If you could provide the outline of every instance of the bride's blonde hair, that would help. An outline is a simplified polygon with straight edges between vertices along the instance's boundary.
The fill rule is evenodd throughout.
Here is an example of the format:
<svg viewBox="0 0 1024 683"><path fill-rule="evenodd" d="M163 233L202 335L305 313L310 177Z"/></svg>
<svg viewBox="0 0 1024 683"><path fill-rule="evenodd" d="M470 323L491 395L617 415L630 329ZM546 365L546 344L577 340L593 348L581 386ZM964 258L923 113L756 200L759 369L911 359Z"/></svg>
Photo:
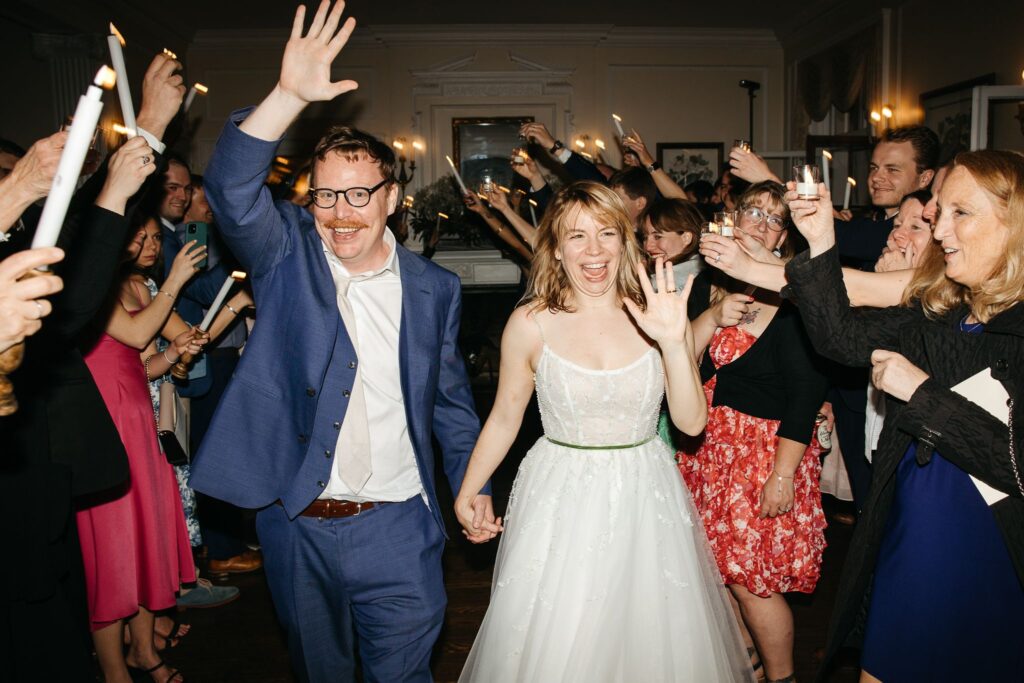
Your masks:
<svg viewBox="0 0 1024 683"><path fill-rule="evenodd" d="M530 276L523 302L535 308L546 308L553 312L561 311L572 312L572 291L570 281L562 263L556 255L564 237L575 224L580 211L585 211L599 224L616 230L623 246L614 283L619 298L629 298L643 309L646 304L638 278L637 267L642 261L641 251L636 239L633 225L619 196L607 187L591 181L580 181L567 186L559 192L548 207L536 235Z"/></svg>

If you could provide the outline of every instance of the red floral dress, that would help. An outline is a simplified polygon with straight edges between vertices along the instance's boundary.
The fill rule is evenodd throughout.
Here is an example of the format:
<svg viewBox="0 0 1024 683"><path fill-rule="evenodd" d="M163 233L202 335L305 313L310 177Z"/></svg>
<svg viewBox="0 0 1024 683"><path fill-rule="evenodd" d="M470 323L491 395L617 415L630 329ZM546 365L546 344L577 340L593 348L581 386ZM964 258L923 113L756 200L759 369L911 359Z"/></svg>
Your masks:
<svg viewBox="0 0 1024 683"><path fill-rule="evenodd" d="M774 592L813 592L820 575L826 523L822 509L819 485L821 448L815 436L807 449L794 475L795 499L792 511L773 518L759 519L761 489L774 467L780 421L753 417L726 406L711 406L718 375L703 384L709 407L708 423L703 438L695 442L696 452L680 451L677 455L680 470L701 516L719 569L726 584L741 584L754 594L765 597ZM737 326L717 331L707 351L717 367L736 361L758 339Z"/></svg>

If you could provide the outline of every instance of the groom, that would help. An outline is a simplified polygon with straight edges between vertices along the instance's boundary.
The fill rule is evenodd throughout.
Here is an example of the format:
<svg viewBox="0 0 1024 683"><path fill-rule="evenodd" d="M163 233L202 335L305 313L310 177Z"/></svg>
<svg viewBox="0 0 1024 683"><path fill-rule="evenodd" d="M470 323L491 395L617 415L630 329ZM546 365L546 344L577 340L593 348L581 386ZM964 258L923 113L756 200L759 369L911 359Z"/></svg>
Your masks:
<svg viewBox="0 0 1024 683"><path fill-rule="evenodd" d="M206 171L205 187L225 240L252 277L259 320L193 465L192 485L198 490L242 507L259 508L257 526L273 601L287 632L293 667L303 681L354 681L356 646L365 681L430 681L429 658L442 625L446 601L441 571L444 531L435 490L432 435L438 438L449 483L457 492L480 428L457 342L461 303L459 278L397 245L384 223L398 200L393 151L374 137L348 127L333 127L319 143L313 157L309 211L285 202L275 204L264 182L282 135L309 102L329 100L358 86L353 81L330 82L330 66L355 27L351 18L338 30L344 3L323 1L304 36L304 7L298 9L277 85L256 109L236 111L227 123ZM491 496L482 494L473 501L478 519L493 522Z"/></svg>

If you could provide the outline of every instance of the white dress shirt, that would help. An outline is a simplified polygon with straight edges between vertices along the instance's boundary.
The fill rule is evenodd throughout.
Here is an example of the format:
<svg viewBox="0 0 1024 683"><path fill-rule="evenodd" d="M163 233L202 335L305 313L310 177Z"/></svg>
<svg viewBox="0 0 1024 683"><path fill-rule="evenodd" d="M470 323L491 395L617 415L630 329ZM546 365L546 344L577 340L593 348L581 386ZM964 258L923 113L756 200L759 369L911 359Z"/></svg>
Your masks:
<svg viewBox="0 0 1024 683"><path fill-rule="evenodd" d="M340 260L326 246L324 252L331 269L350 279L348 297L356 319L356 337L353 341L359 361L359 376L363 384L371 452L371 475L357 496L341 478L339 458L334 458L330 479L320 498L359 501L403 501L423 492L412 443L409 436L400 377L399 340L402 305L402 286L394 236L385 228L384 242L391 252L384 266L377 270L354 274L349 273ZM335 452L346 448L343 431L339 436Z"/></svg>

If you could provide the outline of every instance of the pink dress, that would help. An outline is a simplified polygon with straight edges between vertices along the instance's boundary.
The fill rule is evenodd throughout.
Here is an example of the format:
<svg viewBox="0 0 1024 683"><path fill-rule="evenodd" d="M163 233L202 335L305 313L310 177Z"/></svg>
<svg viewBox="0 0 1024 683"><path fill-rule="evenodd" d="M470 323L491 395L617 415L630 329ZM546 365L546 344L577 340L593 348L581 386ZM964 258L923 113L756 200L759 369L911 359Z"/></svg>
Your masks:
<svg viewBox="0 0 1024 683"><path fill-rule="evenodd" d="M96 503L75 512L83 557L91 630L97 630L136 613L140 604L153 612L174 606L180 583L195 581L194 565L181 503L173 470L161 452L156 435L154 413L139 352L105 334L84 357L117 428L128 455L130 474L129 481L97 499Z"/></svg>

